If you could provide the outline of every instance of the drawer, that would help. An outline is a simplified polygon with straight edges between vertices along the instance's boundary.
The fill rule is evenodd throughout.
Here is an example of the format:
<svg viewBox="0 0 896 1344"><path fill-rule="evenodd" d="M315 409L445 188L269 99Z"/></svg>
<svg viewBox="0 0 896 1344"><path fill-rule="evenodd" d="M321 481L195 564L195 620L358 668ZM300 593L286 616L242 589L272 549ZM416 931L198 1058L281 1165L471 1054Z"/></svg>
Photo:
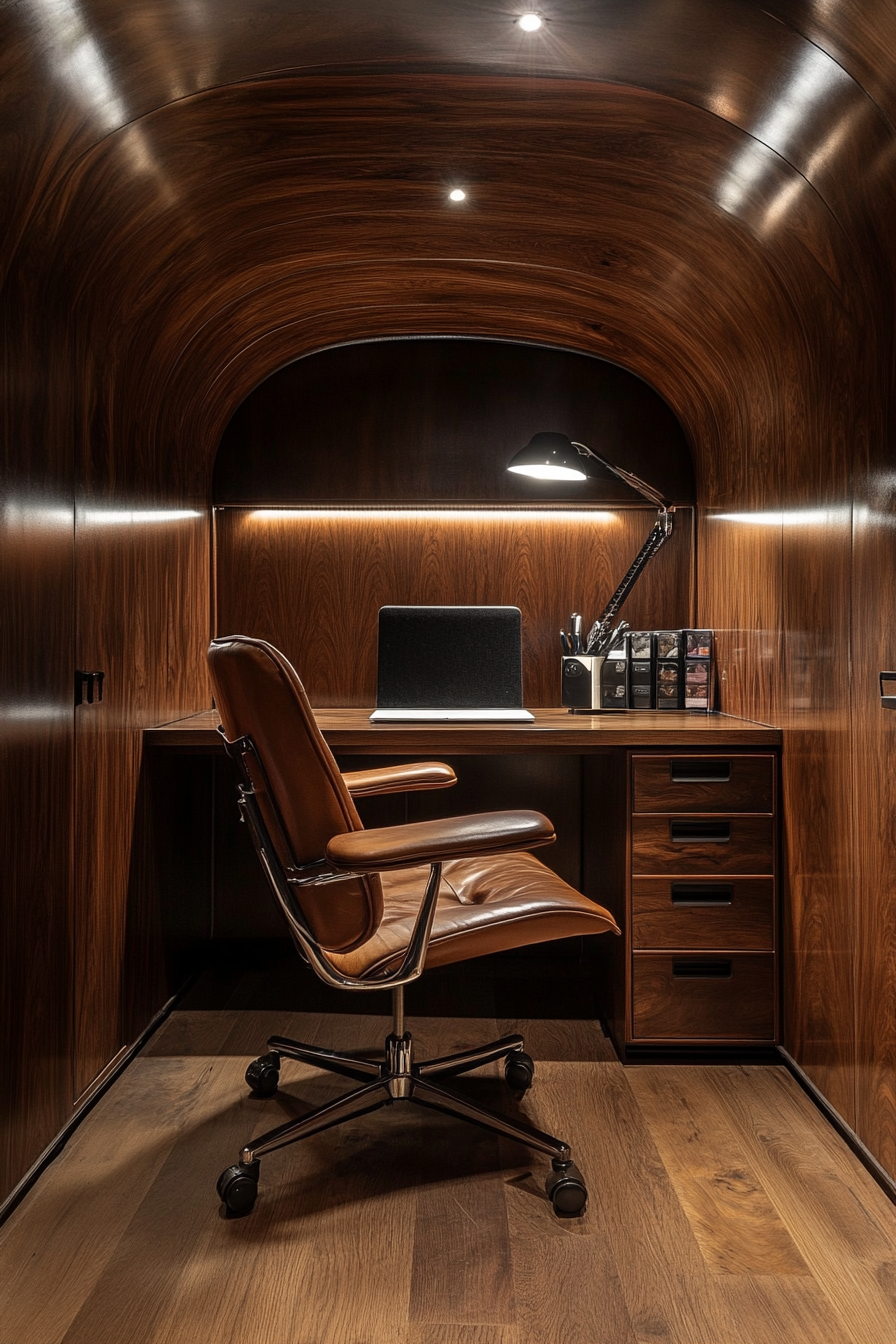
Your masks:
<svg viewBox="0 0 896 1344"><path fill-rule="evenodd" d="M774 822L771 816L699 816L693 815L681 817L632 816L631 820L632 852L632 873L648 875L685 874L735 874L772 875L774 871Z"/></svg>
<svg viewBox="0 0 896 1344"><path fill-rule="evenodd" d="M715 754L711 756L681 755L637 755L632 758L633 776L633 811L637 813L664 812L723 812L772 813L774 797L774 755L731 755Z"/></svg>
<svg viewBox="0 0 896 1344"><path fill-rule="evenodd" d="M775 1035L775 991L774 956L768 953L734 953L730 955L682 953L639 953L633 955L633 1040L774 1042Z"/></svg>
<svg viewBox="0 0 896 1344"><path fill-rule="evenodd" d="M774 946L774 877L687 878L640 878L632 881L632 943L635 948L669 948L745 950L772 950Z"/></svg>

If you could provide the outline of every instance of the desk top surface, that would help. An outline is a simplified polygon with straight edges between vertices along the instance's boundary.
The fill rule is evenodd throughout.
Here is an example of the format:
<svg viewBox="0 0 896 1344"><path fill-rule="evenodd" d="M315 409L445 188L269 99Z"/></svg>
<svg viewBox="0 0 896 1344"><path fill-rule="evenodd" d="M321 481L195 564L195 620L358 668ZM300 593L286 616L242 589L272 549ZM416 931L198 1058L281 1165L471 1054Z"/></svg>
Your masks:
<svg viewBox="0 0 896 1344"><path fill-rule="evenodd" d="M638 711L620 714L572 715L563 709L536 709L534 724L464 724L460 723L370 724L370 709L334 708L315 710L316 719L330 747L337 751L354 751L372 755L441 752L445 754L466 754L547 750L572 753L585 753L611 747L692 747L714 749L719 746L764 747L780 745L782 738L780 729L731 715L690 713L679 711ZM144 730L144 742L153 747L205 750L224 749L217 727L220 721L216 711L209 710Z"/></svg>

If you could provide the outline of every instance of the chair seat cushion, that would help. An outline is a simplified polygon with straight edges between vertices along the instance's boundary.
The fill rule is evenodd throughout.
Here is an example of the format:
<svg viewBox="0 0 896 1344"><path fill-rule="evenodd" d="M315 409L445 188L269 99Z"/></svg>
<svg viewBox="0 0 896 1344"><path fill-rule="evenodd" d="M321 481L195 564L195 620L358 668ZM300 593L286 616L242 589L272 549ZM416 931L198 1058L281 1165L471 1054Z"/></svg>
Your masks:
<svg viewBox="0 0 896 1344"><path fill-rule="evenodd" d="M528 852L512 852L496 857L445 862L426 964L433 967L548 940L619 930L610 912L575 890ZM382 874L385 913L377 931L362 947L345 955L330 954L331 963L346 974L371 980L396 970L405 954L430 871L428 865Z"/></svg>

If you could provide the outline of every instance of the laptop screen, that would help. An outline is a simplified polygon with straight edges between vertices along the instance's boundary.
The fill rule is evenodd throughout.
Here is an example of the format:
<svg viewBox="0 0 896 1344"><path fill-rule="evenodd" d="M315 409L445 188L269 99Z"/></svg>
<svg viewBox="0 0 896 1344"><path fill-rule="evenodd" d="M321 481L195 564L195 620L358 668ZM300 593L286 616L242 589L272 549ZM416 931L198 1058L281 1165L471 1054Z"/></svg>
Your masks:
<svg viewBox="0 0 896 1344"><path fill-rule="evenodd" d="M517 607L451 606L385 606L379 610L377 709L522 709L521 613Z"/></svg>

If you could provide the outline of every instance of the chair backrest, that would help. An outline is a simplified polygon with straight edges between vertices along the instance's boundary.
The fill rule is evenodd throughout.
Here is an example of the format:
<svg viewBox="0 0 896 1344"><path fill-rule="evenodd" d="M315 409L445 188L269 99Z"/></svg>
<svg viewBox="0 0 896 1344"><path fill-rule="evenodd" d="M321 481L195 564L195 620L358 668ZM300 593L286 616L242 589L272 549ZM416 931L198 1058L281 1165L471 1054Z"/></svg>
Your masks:
<svg viewBox="0 0 896 1344"><path fill-rule="evenodd" d="M319 730L303 686L289 661L276 648L261 640L236 635L215 639L207 650L217 707L228 741L250 737L266 777L261 779L250 755L244 759L264 819L284 873L325 859L327 843L334 835L364 829L335 761ZM372 937L382 918L383 902L381 882L376 874L313 888L291 888L319 944L330 952L349 952Z"/></svg>

